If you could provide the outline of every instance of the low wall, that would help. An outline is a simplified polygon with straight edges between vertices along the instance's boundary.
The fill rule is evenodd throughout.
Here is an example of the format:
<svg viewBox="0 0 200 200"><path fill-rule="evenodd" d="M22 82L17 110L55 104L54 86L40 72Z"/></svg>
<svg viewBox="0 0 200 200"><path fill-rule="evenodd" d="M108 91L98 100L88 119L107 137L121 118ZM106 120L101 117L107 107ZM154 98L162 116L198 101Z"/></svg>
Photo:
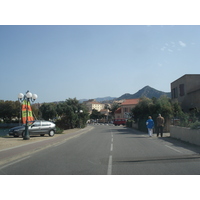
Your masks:
<svg viewBox="0 0 200 200"><path fill-rule="evenodd" d="M192 129L183 127L175 126L170 126L170 137L182 140L183 141L191 143L191 144L200 145L200 129Z"/></svg>

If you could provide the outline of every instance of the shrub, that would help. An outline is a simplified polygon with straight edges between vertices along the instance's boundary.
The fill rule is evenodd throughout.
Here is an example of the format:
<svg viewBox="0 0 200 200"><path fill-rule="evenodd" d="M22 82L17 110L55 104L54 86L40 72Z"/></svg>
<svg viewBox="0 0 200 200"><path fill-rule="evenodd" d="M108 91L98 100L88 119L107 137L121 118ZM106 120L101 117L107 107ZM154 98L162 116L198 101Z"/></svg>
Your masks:
<svg viewBox="0 0 200 200"><path fill-rule="evenodd" d="M195 122L191 124L190 123L190 128L193 129L200 129L200 122L198 121Z"/></svg>
<svg viewBox="0 0 200 200"><path fill-rule="evenodd" d="M56 134L62 134L64 130L58 127L56 127Z"/></svg>

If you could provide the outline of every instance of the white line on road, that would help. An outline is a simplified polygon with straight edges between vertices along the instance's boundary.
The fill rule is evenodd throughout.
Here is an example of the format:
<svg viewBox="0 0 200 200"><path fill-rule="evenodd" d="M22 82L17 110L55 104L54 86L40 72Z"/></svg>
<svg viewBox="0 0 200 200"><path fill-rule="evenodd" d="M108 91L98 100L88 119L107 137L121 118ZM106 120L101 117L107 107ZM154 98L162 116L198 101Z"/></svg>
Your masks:
<svg viewBox="0 0 200 200"><path fill-rule="evenodd" d="M5 165L1 167L0 166L0 170L9 166L15 164L24 160L30 157L31 156L27 156L21 159L19 159L15 161Z"/></svg>
<svg viewBox="0 0 200 200"><path fill-rule="evenodd" d="M164 145L167 147L171 149L180 153L182 153L182 152L174 148L167 145Z"/></svg>
<svg viewBox="0 0 200 200"><path fill-rule="evenodd" d="M111 143L111 146L110 151L113 151L113 143Z"/></svg>
<svg viewBox="0 0 200 200"><path fill-rule="evenodd" d="M110 155L109 158L108 166L107 175L112 175L112 155Z"/></svg>

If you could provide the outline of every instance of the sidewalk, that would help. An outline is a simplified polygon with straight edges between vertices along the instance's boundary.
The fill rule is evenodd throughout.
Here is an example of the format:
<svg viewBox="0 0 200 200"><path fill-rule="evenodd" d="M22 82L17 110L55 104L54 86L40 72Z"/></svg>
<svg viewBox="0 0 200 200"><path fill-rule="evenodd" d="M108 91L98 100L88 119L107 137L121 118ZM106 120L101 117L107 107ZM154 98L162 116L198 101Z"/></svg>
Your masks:
<svg viewBox="0 0 200 200"><path fill-rule="evenodd" d="M17 137L0 137L0 151L4 149L14 148L15 147L29 144L41 141L48 140L55 140L55 138L59 137L66 134L75 132L80 130L82 130L77 128L75 129L63 130L65 131L61 134L56 134L52 137L47 136L49 135L42 136L44 137L38 136L31 136L29 140L23 140L23 138L21 137L15 138Z"/></svg>
<svg viewBox="0 0 200 200"><path fill-rule="evenodd" d="M138 133L136 134L140 134L145 135L145 133L148 137L148 132L144 132L137 129L131 128L129 128L135 131L136 132ZM170 137L170 133L169 132L167 133L163 133L163 137ZM157 133L155 131L153 134L154 137L157 137ZM159 133L159 137L162 137L160 135ZM128 128L130 127L125 127Z"/></svg>

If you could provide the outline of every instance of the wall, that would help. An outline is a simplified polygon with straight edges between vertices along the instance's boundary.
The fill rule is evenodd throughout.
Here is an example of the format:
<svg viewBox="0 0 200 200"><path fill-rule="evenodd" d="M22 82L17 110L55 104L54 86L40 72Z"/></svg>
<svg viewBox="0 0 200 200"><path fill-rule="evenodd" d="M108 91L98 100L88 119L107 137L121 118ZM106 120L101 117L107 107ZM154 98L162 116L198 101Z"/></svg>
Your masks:
<svg viewBox="0 0 200 200"><path fill-rule="evenodd" d="M170 126L170 137L182 140L183 141L191 143L191 144L200 145L200 129L192 129L183 127L175 126Z"/></svg>
<svg viewBox="0 0 200 200"><path fill-rule="evenodd" d="M191 109L196 108L194 107L200 108L200 103L198 100L200 97L200 74L186 74L175 81L171 83L172 99L173 101L178 100L181 104L182 109L187 112ZM184 89L183 92L180 88L181 84L182 85ZM176 91L175 93L173 92ZM176 96L175 94L176 92Z"/></svg>

